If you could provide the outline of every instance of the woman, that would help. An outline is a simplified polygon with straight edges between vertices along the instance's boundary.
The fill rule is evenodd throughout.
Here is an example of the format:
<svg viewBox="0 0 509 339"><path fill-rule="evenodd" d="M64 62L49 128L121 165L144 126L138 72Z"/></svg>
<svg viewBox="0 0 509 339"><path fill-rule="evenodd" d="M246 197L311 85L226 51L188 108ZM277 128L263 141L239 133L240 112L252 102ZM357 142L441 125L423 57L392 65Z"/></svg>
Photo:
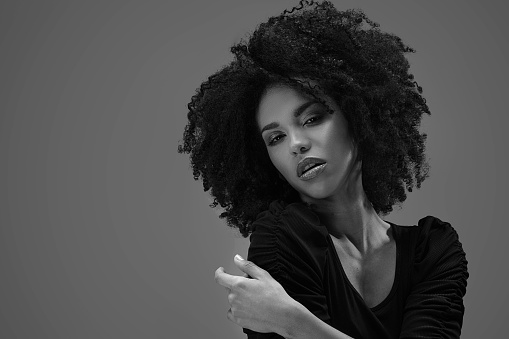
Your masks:
<svg viewBox="0 0 509 339"><path fill-rule="evenodd" d="M228 318L244 328L249 338L371 338L459 337L464 311L462 299L466 292L467 262L456 232L449 224L431 216L420 219L415 227L398 226L380 218L406 199L406 192L419 187L427 175L424 147L425 135L417 131L422 115L429 112L420 87L414 81L404 54L413 51L397 37L383 32L360 11L338 11L328 2L301 1L299 6L261 24L248 40L231 47L236 59L203 83L189 104L189 120L179 152L190 153L195 179L202 178L205 191L210 190L214 200L212 207L219 205L226 210L220 216L251 240L247 261L237 256L234 263L246 273L244 277L228 275L221 267L216 272L216 281L227 289L230 308Z"/></svg>

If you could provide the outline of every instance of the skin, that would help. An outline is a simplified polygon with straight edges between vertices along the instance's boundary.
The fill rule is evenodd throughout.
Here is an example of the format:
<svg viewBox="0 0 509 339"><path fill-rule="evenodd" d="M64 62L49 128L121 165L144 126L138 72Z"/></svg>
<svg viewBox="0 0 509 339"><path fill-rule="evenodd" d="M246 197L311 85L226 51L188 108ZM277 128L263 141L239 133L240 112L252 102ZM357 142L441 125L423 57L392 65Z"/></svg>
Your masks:
<svg viewBox="0 0 509 339"><path fill-rule="evenodd" d="M356 147L349 133L346 120L335 103L328 98L327 103L338 113L332 114L328 113L325 106L320 103L304 106L308 103L315 102L314 98L303 95L291 88L284 86L272 86L266 90L260 102L257 114L257 122L261 129L271 123L275 123L279 126L262 132L262 137L267 146L267 151L272 162L285 179L298 191L302 200L314 204L322 204L323 200L332 203L337 199L350 200L353 190L348 187L351 177L358 177L360 172L355 160L357 153ZM304 181L297 177L296 169L299 161L304 158L309 156L321 158L328 163L325 169L319 176L308 181ZM306 108L299 117L294 117L294 111L302 107Z"/></svg>
<svg viewBox="0 0 509 339"><path fill-rule="evenodd" d="M302 200L311 204L314 211L328 230L344 270L351 283L370 308L378 304L389 294L394 281L396 258L396 245L390 230L390 225L379 217L366 197L362 184L362 163L359 159L358 149L349 131L347 121L334 101L323 93L322 98L335 113L329 114L321 103L313 103L313 98L284 85L274 85L267 88L261 98L256 118L271 161L283 177L299 194ZM235 263L246 275L240 277L227 274L221 267L216 272L216 281L227 288L230 307L228 318L241 326L260 332L275 332L288 338L344 338L348 337L318 319L300 304L286 294L283 288L267 272L248 261L236 258ZM322 173L310 180L304 181L297 176L296 168L299 161L308 156L317 157L326 161L327 165ZM294 116L299 109L302 114ZM253 279L246 279L248 273Z"/></svg>

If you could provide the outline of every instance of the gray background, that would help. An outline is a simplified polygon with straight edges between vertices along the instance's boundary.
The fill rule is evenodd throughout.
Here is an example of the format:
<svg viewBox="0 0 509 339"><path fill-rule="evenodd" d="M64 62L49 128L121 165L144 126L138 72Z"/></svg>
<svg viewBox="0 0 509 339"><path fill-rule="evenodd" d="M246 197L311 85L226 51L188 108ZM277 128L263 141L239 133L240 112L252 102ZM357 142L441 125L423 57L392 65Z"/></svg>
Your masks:
<svg viewBox="0 0 509 339"><path fill-rule="evenodd" d="M224 289L214 283L213 272L220 265L235 273L232 260L235 253L245 254L249 243L227 227L209 205L210 198L192 178L187 157L176 152L186 121L186 103L202 81L232 59L228 48L268 17L294 5L298 1L189 1L184 3L133 1L101 2L1 1L0 6L0 338L242 338L242 330L226 320L227 302ZM360 7L385 30L396 33L419 52L410 57L412 68L424 91L433 115L424 119L422 129L427 132L431 175L420 190L411 194L403 208L385 218L401 224L414 224L429 213L449 222L457 229L469 261L470 276L467 293L463 338L501 337L507 321L507 189L507 133L508 53L506 11L502 1L432 1L414 2L348 1L334 1L338 9Z"/></svg>

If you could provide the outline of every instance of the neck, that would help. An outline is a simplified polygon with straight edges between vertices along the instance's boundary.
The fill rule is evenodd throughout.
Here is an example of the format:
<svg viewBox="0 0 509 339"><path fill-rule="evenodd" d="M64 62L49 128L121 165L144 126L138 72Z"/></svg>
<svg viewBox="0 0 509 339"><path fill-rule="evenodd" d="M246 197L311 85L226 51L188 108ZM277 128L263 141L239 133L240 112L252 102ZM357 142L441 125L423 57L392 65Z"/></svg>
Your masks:
<svg viewBox="0 0 509 339"><path fill-rule="evenodd" d="M312 209L319 217L321 222L328 230L329 234L335 238L353 253L362 256L374 251L382 246L390 240L389 230L390 225L382 220L369 201L362 187L361 175L354 184L342 191L344 194L337 194L325 199L309 201Z"/></svg>

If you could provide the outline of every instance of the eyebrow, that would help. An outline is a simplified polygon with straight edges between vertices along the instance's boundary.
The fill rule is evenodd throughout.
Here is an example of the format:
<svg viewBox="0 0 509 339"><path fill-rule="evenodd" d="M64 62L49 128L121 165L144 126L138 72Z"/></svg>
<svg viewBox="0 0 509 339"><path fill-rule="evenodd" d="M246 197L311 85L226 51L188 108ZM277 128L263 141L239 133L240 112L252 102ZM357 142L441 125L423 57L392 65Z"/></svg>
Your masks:
<svg viewBox="0 0 509 339"><path fill-rule="evenodd" d="M307 108L316 103L320 103L316 100L311 100L304 103L298 107L294 110L293 115L297 119ZM262 128L260 133L262 134L264 131L272 129L279 127L279 123L275 122L271 122Z"/></svg>

